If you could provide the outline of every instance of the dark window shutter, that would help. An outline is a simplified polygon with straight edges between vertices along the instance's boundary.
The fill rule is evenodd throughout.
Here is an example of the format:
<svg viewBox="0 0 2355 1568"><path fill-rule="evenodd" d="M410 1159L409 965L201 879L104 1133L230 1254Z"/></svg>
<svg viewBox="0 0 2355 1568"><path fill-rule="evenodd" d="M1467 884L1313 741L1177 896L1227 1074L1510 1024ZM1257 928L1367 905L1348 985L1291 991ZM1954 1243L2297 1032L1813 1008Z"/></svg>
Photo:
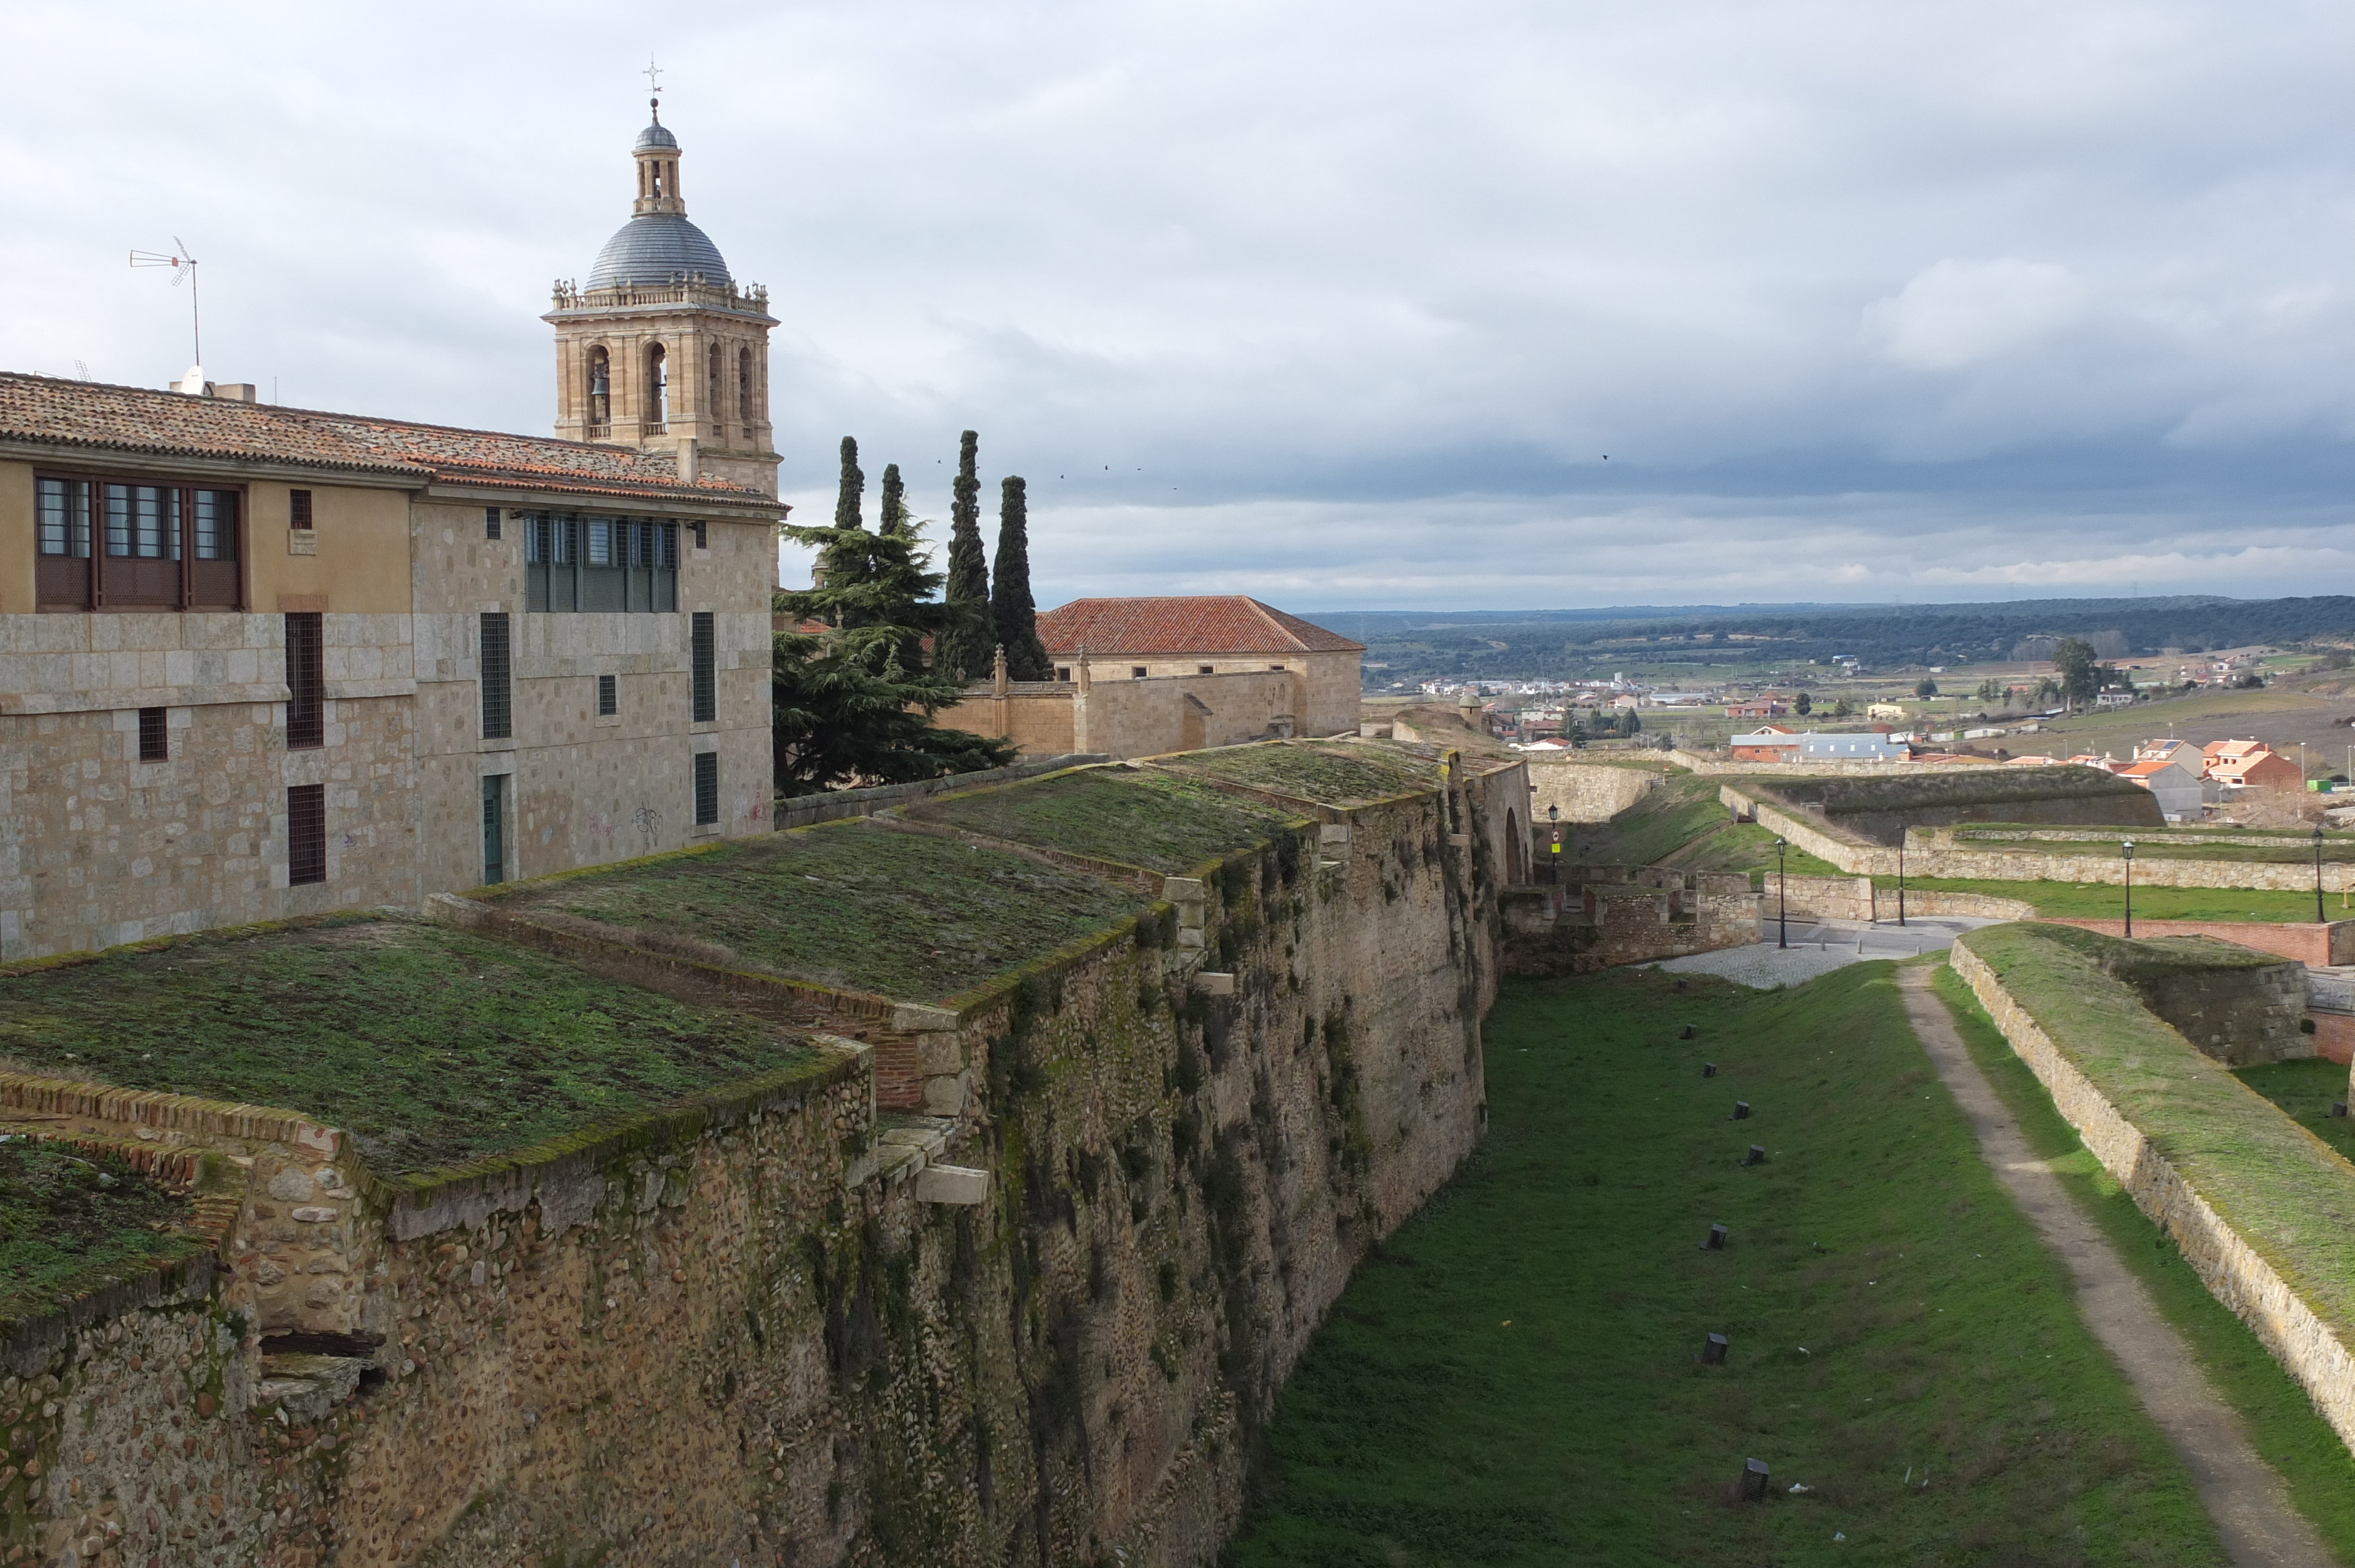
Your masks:
<svg viewBox="0 0 2355 1568"><path fill-rule="evenodd" d="M719 819L719 757L715 751L694 754L693 768L696 825L716 824Z"/></svg>
<svg viewBox="0 0 2355 1568"><path fill-rule="evenodd" d="M323 618L319 612L290 612L284 615L286 673L290 693L286 726L286 744L289 749L314 748L324 746L324 648Z"/></svg>
<svg viewBox="0 0 2355 1568"><path fill-rule="evenodd" d="M139 710L139 760L145 762L159 762L168 760L169 753L167 718L167 709L161 707L146 707Z"/></svg>
<svg viewBox="0 0 2355 1568"><path fill-rule="evenodd" d="M482 733L483 738L509 738L512 734L509 618L507 612L485 612L480 616L479 682L481 694Z"/></svg>
<svg viewBox="0 0 2355 1568"><path fill-rule="evenodd" d="M291 787L288 791L288 850L289 885L295 885L324 883L326 879L326 846L323 784Z"/></svg>
<svg viewBox="0 0 2355 1568"><path fill-rule="evenodd" d="M691 643L692 662L691 677L692 723L716 722L716 641L713 612L693 612L691 619Z"/></svg>
<svg viewBox="0 0 2355 1568"><path fill-rule="evenodd" d="M313 493L307 489L293 489L289 491L290 525L295 530L309 530L314 527L313 514Z"/></svg>

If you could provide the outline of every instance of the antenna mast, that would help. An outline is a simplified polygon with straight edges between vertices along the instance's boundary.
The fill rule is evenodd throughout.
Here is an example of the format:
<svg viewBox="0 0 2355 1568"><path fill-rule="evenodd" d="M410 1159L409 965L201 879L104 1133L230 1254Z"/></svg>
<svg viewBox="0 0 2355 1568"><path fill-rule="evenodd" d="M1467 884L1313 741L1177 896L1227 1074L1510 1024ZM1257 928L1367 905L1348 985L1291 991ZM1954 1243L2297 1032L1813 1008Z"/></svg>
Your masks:
<svg viewBox="0 0 2355 1568"><path fill-rule="evenodd" d="M173 285L176 289L185 280L190 286L193 361L198 366L202 365L199 299L196 278L197 260L188 254L185 241L175 236L176 253L158 253L133 249L128 256L131 268L169 267L174 270Z"/></svg>

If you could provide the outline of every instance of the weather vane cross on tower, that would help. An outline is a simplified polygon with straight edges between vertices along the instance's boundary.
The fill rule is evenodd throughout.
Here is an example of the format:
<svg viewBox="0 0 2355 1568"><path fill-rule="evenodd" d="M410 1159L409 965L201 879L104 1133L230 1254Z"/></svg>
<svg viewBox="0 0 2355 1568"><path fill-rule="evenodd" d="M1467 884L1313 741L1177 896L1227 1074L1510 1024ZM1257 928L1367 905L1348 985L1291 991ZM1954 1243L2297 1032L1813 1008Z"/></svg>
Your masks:
<svg viewBox="0 0 2355 1568"><path fill-rule="evenodd" d="M649 64L642 73L648 76L652 96L649 102L658 121L659 94L662 90L658 79L662 70L655 65L654 57L650 54Z"/></svg>

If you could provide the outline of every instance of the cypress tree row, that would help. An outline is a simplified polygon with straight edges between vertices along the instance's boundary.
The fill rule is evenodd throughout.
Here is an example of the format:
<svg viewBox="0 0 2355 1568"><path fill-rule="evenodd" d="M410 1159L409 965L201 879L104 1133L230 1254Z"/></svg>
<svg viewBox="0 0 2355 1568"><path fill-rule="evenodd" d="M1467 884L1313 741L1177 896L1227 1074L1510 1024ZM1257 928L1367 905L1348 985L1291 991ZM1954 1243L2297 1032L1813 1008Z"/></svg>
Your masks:
<svg viewBox="0 0 2355 1568"><path fill-rule="evenodd" d="M1038 633L1028 554L1026 482L1019 476L1004 479L991 603L992 618L998 644L1005 649L1010 679L1020 681L1045 681L1052 678L1052 667Z"/></svg>
<svg viewBox="0 0 2355 1568"><path fill-rule="evenodd" d="M961 436L959 466L954 487L945 599L956 614L934 645L934 668L970 680L988 679L992 672L995 638L991 620L989 574L978 525L977 433L967 429Z"/></svg>

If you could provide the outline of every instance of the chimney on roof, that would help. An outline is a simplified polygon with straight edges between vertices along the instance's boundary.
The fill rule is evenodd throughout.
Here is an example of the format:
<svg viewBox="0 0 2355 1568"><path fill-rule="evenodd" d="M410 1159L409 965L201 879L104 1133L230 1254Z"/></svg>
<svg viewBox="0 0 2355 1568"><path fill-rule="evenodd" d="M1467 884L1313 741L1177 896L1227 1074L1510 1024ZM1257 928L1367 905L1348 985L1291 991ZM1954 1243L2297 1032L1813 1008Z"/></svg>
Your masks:
<svg viewBox="0 0 2355 1568"><path fill-rule="evenodd" d="M677 439L677 464L679 481L682 484L692 484L698 482L698 437L684 436Z"/></svg>
<svg viewBox="0 0 2355 1568"><path fill-rule="evenodd" d="M209 384L207 389L208 395L218 399L233 400L248 403L258 403L257 385L249 383Z"/></svg>

